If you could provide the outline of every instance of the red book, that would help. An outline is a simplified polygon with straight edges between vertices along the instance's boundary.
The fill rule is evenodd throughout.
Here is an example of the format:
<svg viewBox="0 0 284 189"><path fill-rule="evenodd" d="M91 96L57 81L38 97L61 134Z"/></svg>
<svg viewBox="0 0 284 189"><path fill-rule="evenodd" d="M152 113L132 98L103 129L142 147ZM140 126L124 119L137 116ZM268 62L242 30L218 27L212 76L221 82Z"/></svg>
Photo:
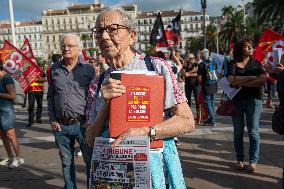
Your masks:
<svg viewBox="0 0 284 189"><path fill-rule="evenodd" d="M144 72L140 71L134 71L130 72L112 72L110 77L114 79L121 80L122 84L126 87L126 93L119 97L115 98L110 101L110 114L109 125L110 137L117 137L124 132L130 128L136 128L148 126L148 127L153 126L163 121L164 99L164 79L163 77L148 71ZM151 148L163 148L163 140L157 140L152 142L151 143Z"/></svg>

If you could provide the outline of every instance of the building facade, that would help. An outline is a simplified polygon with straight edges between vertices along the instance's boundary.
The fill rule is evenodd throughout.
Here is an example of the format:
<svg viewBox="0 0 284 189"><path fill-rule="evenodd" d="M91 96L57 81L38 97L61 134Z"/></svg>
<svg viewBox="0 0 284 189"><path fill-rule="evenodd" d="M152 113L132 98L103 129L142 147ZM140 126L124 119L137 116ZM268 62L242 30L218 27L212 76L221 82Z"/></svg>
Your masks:
<svg viewBox="0 0 284 189"><path fill-rule="evenodd" d="M92 48L97 49L94 38L91 34L91 30L95 25L95 21L99 12L107 8L102 4L79 4L70 6L65 9L57 10L44 10L42 14L43 36L44 41L45 41L43 49L44 49L45 57L54 53L60 53L60 46L59 42L62 35L66 33L75 33L79 35L83 43L83 47L86 49ZM133 18L135 18L137 11L137 5L130 5L128 6L124 6L122 7L126 12L129 15Z"/></svg>
<svg viewBox="0 0 284 189"><path fill-rule="evenodd" d="M48 9L43 11L42 14L41 22L28 22L16 23L16 33L17 47L21 46L25 37L29 39L34 52L35 56L46 59L55 53L61 53L60 48L60 39L63 34L70 33L75 33L79 35L83 43L84 49L97 49L94 37L91 34L91 30L95 25L95 21L99 12L107 8L102 3L93 3L91 4L73 4L65 9L55 10ZM157 15L158 11L146 12L137 11L137 5L133 4L132 5L122 6L122 7L129 16L136 21L137 27L137 40L135 47L137 50L143 52L150 46L150 34ZM181 19L181 40L179 46L180 49L185 50L187 47L187 37L196 37L203 36L203 13L191 11L182 10ZM6 39L12 42L11 30L9 24L5 23L0 24L0 45ZM163 20L164 28L178 15L179 10L174 10L170 11L160 11ZM209 16L206 14L206 25L210 24Z"/></svg>
<svg viewBox="0 0 284 189"><path fill-rule="evenodd" d="M15 45L19 48L21 48L26 37L28 39L33 50L34 55L37 57L42 57L44 56L43 47L43 43L42 32L43 30L41 22L15 22L15 28L16 38L17 44ZM3 22L1 23L0 24L0 47L1 47L5 40L12 41L12 38L10 24L9 22Z"/></svg>

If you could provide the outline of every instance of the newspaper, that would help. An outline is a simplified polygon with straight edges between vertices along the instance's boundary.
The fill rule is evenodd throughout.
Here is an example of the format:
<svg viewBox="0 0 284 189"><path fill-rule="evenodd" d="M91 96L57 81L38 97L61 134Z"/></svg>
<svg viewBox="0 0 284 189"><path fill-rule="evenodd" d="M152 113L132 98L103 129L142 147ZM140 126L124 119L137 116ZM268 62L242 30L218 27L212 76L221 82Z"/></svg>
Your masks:
<svg viewBox="0 0 284 189"><path fill-rule="evenodd" d="M230 84L226 77L222 77L224 78L220 79L218 83L219 85L230 100L232 100L235 95L241 90L241 87L237 88L234 88L230 87Z"/></svg>
<svg viewBox="0 0 284 189"><path fill-rule="evenodd" d="M96 189L102 188L111 189L151 189L150 168L150 157L149 159L150 144L149 137L130 137L125 139L120 145L115 148L110 148L111 142L115 139L97 137L94 145L92 158L92 162L90 174L89 189Z"/></svg>

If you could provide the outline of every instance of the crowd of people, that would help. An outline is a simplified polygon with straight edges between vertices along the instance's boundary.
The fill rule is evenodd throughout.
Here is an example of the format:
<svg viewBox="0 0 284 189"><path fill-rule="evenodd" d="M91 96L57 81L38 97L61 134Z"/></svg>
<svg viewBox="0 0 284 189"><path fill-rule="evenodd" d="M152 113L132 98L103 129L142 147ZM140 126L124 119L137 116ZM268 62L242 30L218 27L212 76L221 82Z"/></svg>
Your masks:
<svg viewBox="0 0 284 189"><path fill-rule="evenodd" d="M43 91L43 82L48 81L48 92L47 97L49 118L59 152L66 189L76 189L76 178L74 161L75 147L75 141L79 143L80 149L86 165L87 183L89 179L93 144L96 137L109 137L108 121L110 100L124 94L126 89L119 80L111 79L109 74L113 71L149 70L144 56L133 48L137 35L134 21L119 8L111 8L103 11L98 15L95 27L92 31L100 51L96 59L90 58L89 63L85 63L80 57L82 46L79 35L73 34L64 34L61 39L60 44L62 55L53 56L53 65L48 69L47 73L32 83L28 93L29 109L28 128L34 124L34 102L37 101L36 122L41 123ZM151 127L131 128L116 138L112 145L114 147L121 143L126 137L149 136L151 140L164 140L164 150L157 153L150 150L151 178L152 188L157 189L169 188L182 189L186 188L181 165L176 146L180 142L175 137L195 131L195 123L199 123L201 118L200 111L200 104L204 104L208 116L202 123L207 126L216 126L215 113L215 95L218 90L217 84L218 80L217 66L209 56L210 52L206 49L182 56L178 50L168 49L149 57L154 71L165 78L164 121ZM232 88L242 88L233 99L236 111L232 119L234 130L234 144L236 156L236 170L246 170L250 173L255 172L259 157L259 121L262 105L262 89L266 82L265 71L260 63L253 60L253 49L251 41L247 39L239 40L234 50L230 49L226 53L223 71L223 75L227 78ZM12 101L16 95L12 77L5 73L1 64L0 69L0 132L8 157L0 163L14 168L25 162L20 153L20 149L15 130L15 115ZM249 142L249 164L245 166L243 140L245 124L248 128ZM278 66L278 72L282 73L284 63L282 58L282 66ZM195 103L196 118L191 110ZM284 104L280 98L280 107ZM268 106L272 104L270 99ZM194 102L192 104L192 93Z"/></svg>

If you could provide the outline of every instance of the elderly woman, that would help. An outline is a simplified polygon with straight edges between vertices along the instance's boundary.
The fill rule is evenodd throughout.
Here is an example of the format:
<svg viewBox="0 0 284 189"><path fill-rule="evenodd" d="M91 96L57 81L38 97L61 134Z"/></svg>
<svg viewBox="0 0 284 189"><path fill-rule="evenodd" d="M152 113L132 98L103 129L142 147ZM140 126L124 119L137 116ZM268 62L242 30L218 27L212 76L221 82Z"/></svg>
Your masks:
<svg viewBox="0 0 284 189"><path fill-rule="evenodd" d="M92 31L95 36L98 45L106 61L111 67L103 74L103 81L100 90L97 90L98 84L102 77L101 75L91 83L89 93L89 114L88 123L92 124L87 128L86 141L90 147L93 145L95 137L99 136L108 137L108 123L109 101L113 98L119 97L125 92L125 88L119 80L110 79L110 72L114 70L122 71L141 70L148 70L143 56L134 51L132 47L135 41L136 33L131 19L120 8L115 9L108 9L100 13L97 19L95 28ZM166 182L169 188L182 189L186 188L183 177L180 162L174 142L172 137L187 133L193 131L195 127L192 113L181 90L178 86L176 78L172 72L169 64L164 60L156 58L152 58L152 64L155 71L159 74L164 76L165 84L165 94L164 109L169 112L165 115L170 115L168 119L154 126L150 129L147 127L129 129L118 137L114 142L112 147L117 146L121 141L127 137L144 136L150 136L155 140L160 139L164 139L164 145L163 152L159 153L151 153L150 161L151 167L151 178L153 189L161 189L166 188ZM165 171L167 174L167 182L164 176Z"/></svg>

